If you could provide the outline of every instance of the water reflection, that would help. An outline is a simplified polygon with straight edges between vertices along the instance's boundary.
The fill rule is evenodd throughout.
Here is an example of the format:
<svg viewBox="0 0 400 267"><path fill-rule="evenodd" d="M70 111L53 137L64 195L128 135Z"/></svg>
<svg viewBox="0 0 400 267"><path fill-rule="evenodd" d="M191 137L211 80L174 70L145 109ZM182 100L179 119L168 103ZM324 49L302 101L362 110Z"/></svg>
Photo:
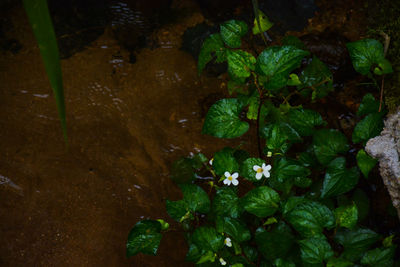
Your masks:
<svg viewBox="0 0 400 267"><path fill-rule="evenodd" d="M84 50L62 61L69 135L69 151L65 150L53 97L44 70L38 67L42 64L38 50L31 49L35 44L22 9L15 11L16 33L24 48L20 54L5 56L0 59L8 66L5 73L0 76L0 84L7 84L7 89L0 90L0 153L7 156L0 158L1 171L10 175L12 181L5 176L0 176L2 182L0 214L8 214L2 217L0 233L4 241L0 248L0 259L13 266L35 265L54 266L66 265L71 266L185 266L184 257L186 251L183 238L175 235L165 239L160 249L160 256L153 258L136 257L127 261L124 254L126 236L132 226L139 220L145 218L169 218L165 212L165 200L179 197L178 189L169 179L169 167L173 160L180 156L187 156L190 151L208 153L227 144L223 141L216 143L214 138L201 136L203 100L211 94L220 91L220 81L213 78L199 80L196 69L196 63L192 56L180 50L181 36L185 29L202 21L202 15L186 16L178 23L164 26L147 37L157 45L135 51L137 61L133 64L129 64L130 53L116 39L115 30L121 22L115 21L100 37ZM120 4L112 11L125 13L124 21L146 29L142 15L128 6ZM172 245L177 249L172 253L169 249ZM17 192L23 189L23 198Z"/></svg>

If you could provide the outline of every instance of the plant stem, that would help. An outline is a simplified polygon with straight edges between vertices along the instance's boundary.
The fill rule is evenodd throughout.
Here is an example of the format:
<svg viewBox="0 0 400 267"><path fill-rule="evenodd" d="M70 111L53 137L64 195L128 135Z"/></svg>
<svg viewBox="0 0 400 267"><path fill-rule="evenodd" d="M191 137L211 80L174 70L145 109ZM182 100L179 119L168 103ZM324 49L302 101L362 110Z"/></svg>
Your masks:
<svg viewBox="0 0 400 267"><path fill-rule="evenodd" d="M383 74L382 79L380 91L380 101L379 108L378 112L381 112L382 105L383 99L384 83L384 76Z"/></svg>
<svg viewBox="0 0 400 267"><path fill-rule="evenodd" d="M254 82L259 94L259 104L257 114L257 123L256 127L257 133L257 142L259 157L262 158L263 152L262 154L262 149L260 137L260 122L261 108L263 104L263 96L262 91L257 82L257 77L258 76L254 75Z"/></svg>

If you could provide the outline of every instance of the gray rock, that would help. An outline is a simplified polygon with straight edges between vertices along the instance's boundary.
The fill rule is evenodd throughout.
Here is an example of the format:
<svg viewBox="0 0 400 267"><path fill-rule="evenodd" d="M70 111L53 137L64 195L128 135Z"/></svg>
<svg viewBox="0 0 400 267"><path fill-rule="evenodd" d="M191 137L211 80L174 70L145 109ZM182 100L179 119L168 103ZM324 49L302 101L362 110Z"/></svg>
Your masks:
<svg viewBox="0 0 400 267"><path fill-rule="evenodd" d="M399 218L400 220L400 164L399 160L400 148L400 108L396 113L389 115L385 122L385 126L380 136L370 139L367 143L365 149L371 156L379 160L380 173L384 183L391 197L393 205L397 210Z"/></svg>

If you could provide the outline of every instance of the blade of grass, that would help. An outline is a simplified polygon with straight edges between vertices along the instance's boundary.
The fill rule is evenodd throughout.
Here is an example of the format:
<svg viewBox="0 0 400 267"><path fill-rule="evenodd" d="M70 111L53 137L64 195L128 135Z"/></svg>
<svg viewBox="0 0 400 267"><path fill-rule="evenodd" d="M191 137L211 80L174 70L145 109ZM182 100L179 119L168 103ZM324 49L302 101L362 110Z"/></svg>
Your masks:
<svg viewBox="0 0 400 267"><path fill-rule="evenodd" d="M66 115L63 88L62 75L58 47L54 31L47 4L47 0L23 0L23 3L39 47L42 58L44 63L45 69L55 96L59 116L61 123L62 130L65 142L68 144L66 121Z"/></svg>

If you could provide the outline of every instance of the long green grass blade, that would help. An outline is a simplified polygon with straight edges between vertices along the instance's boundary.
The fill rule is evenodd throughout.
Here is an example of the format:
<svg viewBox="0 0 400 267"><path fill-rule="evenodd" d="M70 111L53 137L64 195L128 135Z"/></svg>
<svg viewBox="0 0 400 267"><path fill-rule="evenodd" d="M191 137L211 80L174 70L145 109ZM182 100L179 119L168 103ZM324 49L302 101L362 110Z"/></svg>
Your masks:
<svg viewBox="0 0 400 267"><path fill-rule="evenodd" d="M47 0L22 0L39 47L40 51L50 83L54 93L56 101L59 116L65 141L67 144L67 136L66 117L64 97L63 89L62 74L60 63L58 47L54 31L47 4Z"/></svg>

